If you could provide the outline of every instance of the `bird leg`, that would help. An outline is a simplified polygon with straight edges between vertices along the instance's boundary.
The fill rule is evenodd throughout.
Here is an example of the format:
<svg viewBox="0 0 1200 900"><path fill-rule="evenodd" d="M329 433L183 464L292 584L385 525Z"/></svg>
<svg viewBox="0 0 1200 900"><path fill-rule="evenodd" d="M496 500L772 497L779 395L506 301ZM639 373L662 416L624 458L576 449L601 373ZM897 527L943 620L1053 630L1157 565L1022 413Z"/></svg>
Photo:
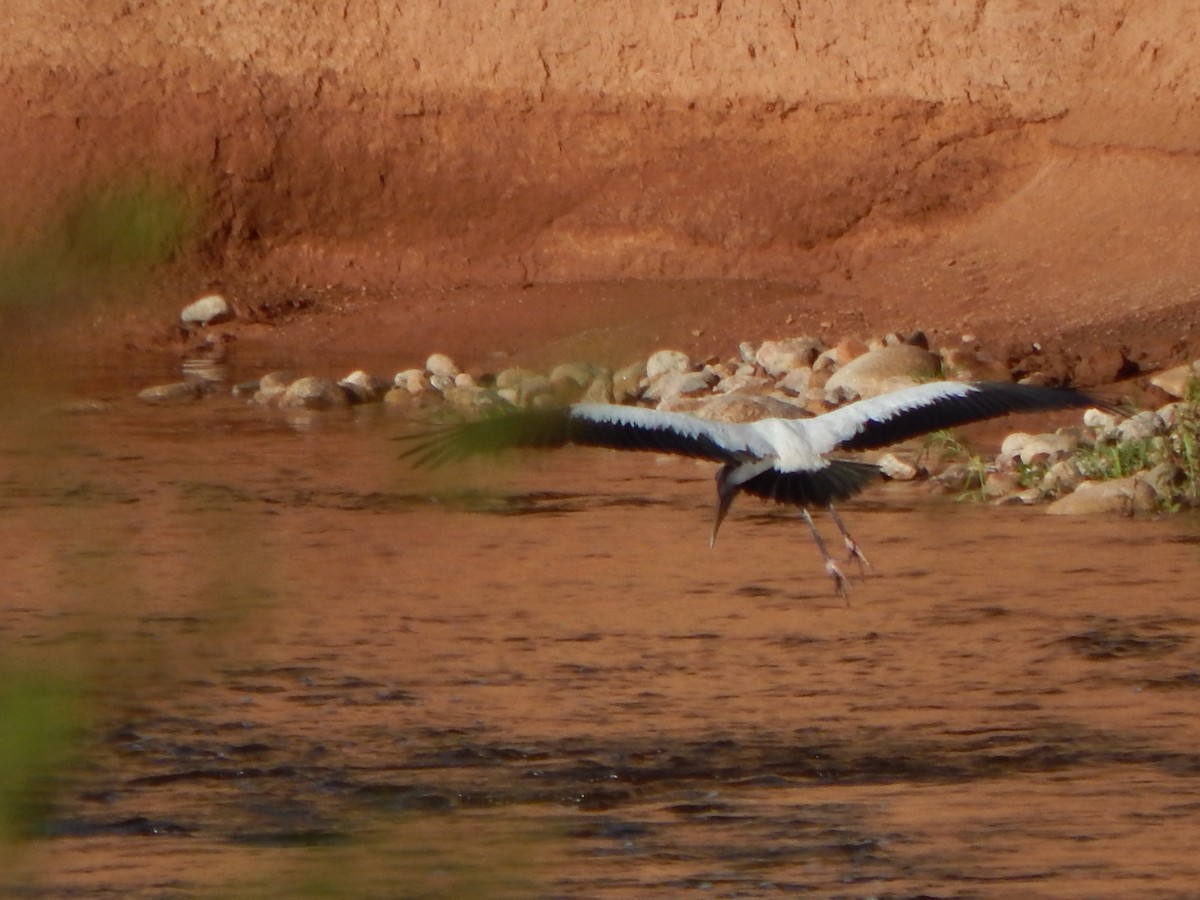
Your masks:
<svg viewBox="0 0 1200 900"><path fill-rule="evenodd" d="M840 516L831 502L827 507L829 513L842 534L848 554L847 561L854 559L858 565L860 576L865 578L874 568L862 552L855 540L850 535Z"/></svg>
<svg viewBox="0 0 1200 900"><path fill-rule="evenodd" d="M848 598L846 586L847 582L846 577L839 566L832 558L807 509L801 506L801 516L808 525L820 553L824 561L825 571L834 581L836 594L844 598Z"/></svg>
<svg viewBox="0 0 1200 900"><path fill-rule="evenodd" d="M738 485L730 483L729 476L735 467L728 463L717 473L716 480L718 499L714 521L710 538L710 547L714 546L719 528L738 490Z"/></svg>

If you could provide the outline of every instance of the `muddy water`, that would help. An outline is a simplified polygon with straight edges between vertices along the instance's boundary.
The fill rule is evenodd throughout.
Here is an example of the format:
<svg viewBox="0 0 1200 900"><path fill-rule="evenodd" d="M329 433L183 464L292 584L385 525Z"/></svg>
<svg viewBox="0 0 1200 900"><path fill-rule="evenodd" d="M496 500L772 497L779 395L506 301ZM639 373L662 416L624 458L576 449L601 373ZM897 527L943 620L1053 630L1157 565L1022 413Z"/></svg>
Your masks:
<svg viewBox="0 0 1200 900"><path fill-rule="evenodd" d="M1060 519L1036 511L954 504L911 487L881 486L843 511L879 574L854 584L849 604L833 596L803 524L787 512L740 500L710 551L711 470L691 463L579 450L423 475L396 462L401 423L378 410L295 422L224 399L185 409L150 410L125 404L101 416L39 417L5 435L0 497L0 550L7 581L0 617L5 664L66 671L86 697L83 743L34 839L3 856L5 885L25 896L713 896L1187 896L1200 879L1200 523L1193 517Z"/></svg>

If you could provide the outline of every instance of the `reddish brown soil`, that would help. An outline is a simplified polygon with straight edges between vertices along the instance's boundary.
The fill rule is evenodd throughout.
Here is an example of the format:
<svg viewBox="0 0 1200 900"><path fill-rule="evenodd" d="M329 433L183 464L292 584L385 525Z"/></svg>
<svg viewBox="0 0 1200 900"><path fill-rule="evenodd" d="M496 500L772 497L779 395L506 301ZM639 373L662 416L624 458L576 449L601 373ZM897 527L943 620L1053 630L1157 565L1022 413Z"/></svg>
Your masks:
<svg viewBox="0 0 1200 900"><path fill-rule="evenodd" d="M1035 341L1054 348L1060 375L1101 353L1080 380L1104 380L1121 353L1144 369L1198 354L1200 200L1200 73L1188 64L1198 27L1184 12L1100 2L1010 10L983 3L961 11L915 5L864 11L613 2L582 10L517 6L500 15L487 3L387 9L373 5L125 4L56 0L16 5L0 41L0 113L9 126L0 154L6 189L3 235L19 246L97 185L152 179L182 187L197 213L197 232L165 288L102 331L101 342L161 347L162 323L206 287L222 287L242 310L307 303L307 315L227 329L254 357L409 362L437 348L484 366L493 351L525 356L585 331L610 353L627 357L655 342L726 355L736 341L804 331L840 335L920 327L954 340L967 331L997 351L1021 357Z"/></svg>

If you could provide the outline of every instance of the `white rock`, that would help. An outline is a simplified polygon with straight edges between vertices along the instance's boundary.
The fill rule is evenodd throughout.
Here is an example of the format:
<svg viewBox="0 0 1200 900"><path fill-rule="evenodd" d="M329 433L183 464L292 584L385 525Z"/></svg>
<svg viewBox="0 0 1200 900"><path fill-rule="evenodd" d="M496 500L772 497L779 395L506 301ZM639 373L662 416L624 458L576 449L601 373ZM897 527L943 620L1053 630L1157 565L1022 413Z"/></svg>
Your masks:
<svg viewBox="0 0 1200 900"><path fill-rule="evenodd" d="M762 376L739 372L722 379L715 384L714 391L722 393L740 392L745 393L761 393L767 391L773 384L770 380Z"/></svg>
<svg viewBox="0 0 1200 900"><path fill-rule="evenodd" d="M281 409L295 409L318 410L347 406L351 402L346 390L331 379L314 376L306 376L293 381L279 398L278 404Z"/></svg>
<svg viewBox="0 0 1200 900"><path fill-rule="evenodd" d="M996 499L1010 495L1016 492L1020 487L1019 480L1014 472L990 471L986 477L982 489L984 497L988 499Z"/></svg>
<svg viewBox="0 0 1200 900"><path fill-rule="evenodd" d="M1062 460L1051 465L1042 478L1038 488L1046 494L1060 494L1072 491L1083 481L1082 476L1075 464L1069 460Z"/></svg>
<svg viewBox="0 0 1200 900"><path fill-rule="evenodd" d="M403 389L415 394L428 390L429 386L426 374L423 370L412 368L397 373L392 380L395 387Z"/></svg>
<svg viewBox="0 0 1200 900"><path fill-rule="evenodd" d="M783 340L765 341L755 352L755 361L772 377L778 378L797 368L810 367L821 351L821 343L812 337L801 337Z"/></svg>
<svg viewBox="0 0 1200 900"><path fill-rule="evenodd" d="M641 384L647 373L645 362L639 361L614 371L612 389L614 402L619 403L639 398L641 390Z"/></svg>
<svg viewBox="0 0 1200 900"><path fill-rule="evenodd" d="M1082 418L1084 425L1092 428L1102 434L1115 428L1118 420L1117 416L1111 413L1095 408L1089 408L1084 413Z"/></svg>
<svg viewBox="0 0 1200 900"><path fill-rule="evenodd" d="M380 402L390 386L387 382L362 370L356 370L338 382L340 386L346 389L349 393L353 402L360 403Z"/></svg>
<svg viewBox="0 0 1200 900"><path fill-rule="evenodd" d="M1157 413L1151 410L1147 410L1138 413L1117 425L1115 430L1117 438L1122 441L1140 440L1165 432L1165 425Z"/></svg>
<svg viewBox="0 0 1200 900"><path fill-rule="evenodd" d="M1135 475L1127 478L1099 481L1084 481L1071 493L1057 500L1047 508L1047 513L1057 515L1078 515L1100 513L1112 513L1149 512L1155 510L1157 498L1153 489L1143 477Z"/></svg>
<svg viewBox="0 0 1200 900"><path fill-rule="evenodd" d="M798 418L804 415L803 408L772 397L764 396L751 396L731 393L717 395L705 400L694 410L695 414L714 421L733 423L744 423L766 418Z"/></svg>
<svg viewBox="0 0 1200 900"><path fill-rule="evenodd" d="M169 405L193 402L203 397L205 391L203 382L197 381L184 381L153 386L142 390L137 394L138 399L144 402L155 405Z"/></svg>
<svg viewBox="0 0 1200 900"><path fill-rule="evenodd" d="M1035 438L1035 435L1023 432L1013 432L1005 437L1002 442L999 453L1000 456L1010 459L1015 459L1025 445Z"/></svg>
<svg viewBox="0 0 1200 900"><path fill-rule="evenodd" d="M1022 463L1029 465L1052 463L1069 457L1078 447L1078 439L1072 434L1043 434L1036 436L1023 444L1018 455Z"/></svg>
<svg viewBox="0 0 1200 900"><path fill-rule="evenodd" d="M462 388L474 388L478 387L477 383L473 376L465 372L461 372L454 377L454 381L455 387Z"/></svg>
<svg viewBox="0 0 1200 900"><path fill-rule="evenodd" d="M545 375L536 374L531 377L524 379L517 387L517 404L522 406L551 405L557 401L554 383Z"/></svg>
<svg viewBox="0 0 1200 900"><path fill-rule="evenodd" d="M1196 368L1196 363L1177 366L1159 373L1149 379L1150 383L1171 396L1178 398L1184 398L1187 393L1189 383L1200 377L1200 373Z"/></svg>
<svg viewBox="0 0 1200 900"><path fill-rule="evenodd" d="M837 398L846 399L853 397L867 398L937 376L939 358L925 349L906 344L894 346L883 346L854 358L834 373L826 384L826 398L835 403Z"/></svg>
<svg viewBox="0 0 1200 900"><path fill-rule="evenodd" d="M1169 503L1173 501L1176 493L1175 486L1180 474L1179 468L1170 462L1164 461L1142 474L1142 477L1155 493L1160 502Z"/></svg>
<svg viewBox="0 0 1200 900"><path fill-rule="evenodd" d="M651 379L649 384L643 392L643 398L650 400L662 400L708 393L714 381L713 376L705 372L692 372L668 371L655 378Z"/></svg>
<svg viewBox="0 0 1200 900"><path fill-rule="evenodd" d="M454 387L454 376L445 374L431 374L428 379L430 387L439 392L444 394L449 390Z"/></svg>
<svg viewBox="0 0 1200 900"><path fill-rule="evenodd" d="M432 376L443 376L448 378L452 381L461 371L454 361L447 354L435 353L428 357L425 366L427 372Z"/></svg>
<svg viewBox="0 0 1200 900"><path fill-rule="evenodd" d="M233 311L223 296L216 294L212 294L200 298L188 305L181 311L180 320L185 325L202 325L217 324L234 319Z"/></svg>
<svg viewBox="0 0 1200 900"><path fill-rule="evenodd" d="M806 366L793 369L780 379L777 386L783 391L800 396L807 396L808 389L812 386L814 379L814 372L812 368Z"/></svg>
<svg viewBox="0 0 1200 900"><path fill-rule="evenodd" d="M608 369L601 369L588 385L581 398L581 402L596 403L612 403L614 399L613 375Z"/></svg>
<svg viewBox="0 0 1200 900"><path fill-rule="evenodd" d="M693 367L690 359L684 352L673 350L659 350L651 355L646 362L645 371L645 377L652 381L668 372L687 372Z"/></svg>
<svg viewBox="0 0 1200 900"><path fill-rule="evenodd" d="M566 363L555 366L548 376L552 382L573 381L579 388L586 388L591 382L597 373L597 367L584 363Z"/></svg>
<svg viewBox="0 0 1200 900"><path fill-rule="evenodd" d="M511 367L500 372L496 377L495 384L498 389L518 389L521 383L529 378L540 377L540 373L521 367Z"/></svg>
<svg viewBox="0 0 1200 900"><path fill-rule="evenodd" d="M892 480L899 481L909 481L915 479L919 473L917 467L891 453L886 453L877 460L876 464L885 476Z"/></svg>

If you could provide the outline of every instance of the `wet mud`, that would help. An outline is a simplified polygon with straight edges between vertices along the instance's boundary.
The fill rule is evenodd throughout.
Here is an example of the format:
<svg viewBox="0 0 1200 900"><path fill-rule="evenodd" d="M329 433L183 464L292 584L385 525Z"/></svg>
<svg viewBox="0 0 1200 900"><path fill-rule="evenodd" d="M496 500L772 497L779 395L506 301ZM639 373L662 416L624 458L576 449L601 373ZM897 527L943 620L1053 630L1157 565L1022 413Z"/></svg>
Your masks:
<svg viewBox="0 0 1200 900"><path fill-rule="evenodd" d="M1033 896L1187 896L1200 881L1200 720L1200 523L1194 516L1062 519L1034 510L957 503L914 486L880 485L842 512L878 574L853 583L848 603L834 595L805 527L790 510L739 500L711 550L712 470L694 463L575 449L423 474L397 460L408 424L377 410L293 421L228 400L164 411L122 406L99 416L51 417L6 437L0 493L0 538L8 584L0 618L5 657L74 672L89 703L82 743L46 818L5 877L24 896L549 896Z"/></svg>

